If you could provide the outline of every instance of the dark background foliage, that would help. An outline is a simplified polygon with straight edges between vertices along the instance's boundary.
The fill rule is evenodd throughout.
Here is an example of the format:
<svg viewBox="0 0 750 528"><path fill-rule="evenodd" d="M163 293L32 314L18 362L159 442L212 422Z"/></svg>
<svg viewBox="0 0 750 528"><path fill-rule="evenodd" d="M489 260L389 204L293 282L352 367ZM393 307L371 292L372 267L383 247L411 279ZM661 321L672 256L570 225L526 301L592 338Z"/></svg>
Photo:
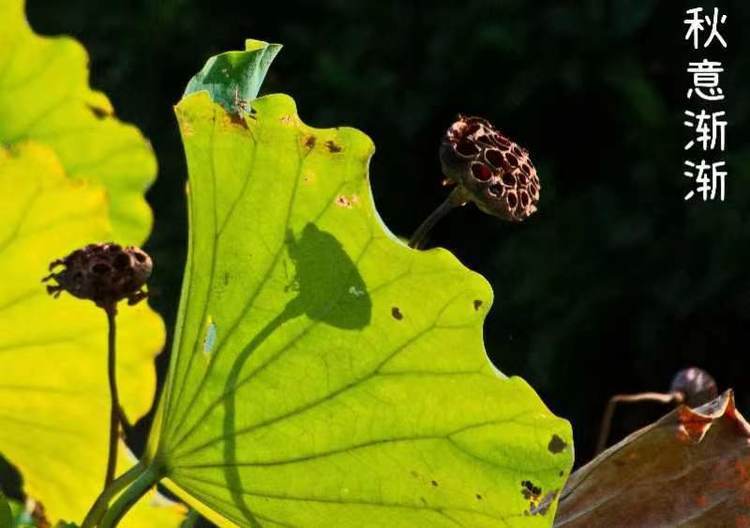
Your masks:
<svg viewBox="0 0 750 528"><path fill-rule="evenodd" d="M504 225L468 206L450 216L436 229L431 242L452 249L469 267L483 273L495 287L495 302L486 324L487 349L498 368L529 380L554 412L573 421L578 465L591 458L603 407L612 393L667 389L672 375L688 364L708 368L723 388L736 387L742 408L750 408L746 347L750 331L750 285L748 279L750 224L745 213L750 205L748 124L750 101L745 95L750 75L748 31L750 3L744 1L704 4L698 1L594 0L571 2L504 0L421 1L339 0L256 2L228 0L120 0L111 2L28 0L29 19L39 33L75 35L91 53L92 85L110 95L121 119L135 123L151 139L160 163L159 179L147 196L155 211L155 231L147 247L157 262L154 306L173 324L186 248L183 152L171 108L192 76L212 53L241 48L246 36L285 44L262 90L292 94L306 123L316 126L353 125L370 134L378 149L370 167L378 209L393 231L406 237L445 195L436 153L439 137L457 112L484 115L530 150L543 182L540 211L523 225ZM727 200L723 203L682 200L692 183L682 175L688 131L682 124L684 110L702 107L684 98L688 86L687 61L705 58L725 61L723 108L729 117ZM695 52L684 39L684 9L699 5L724 7L729 17L724 33L730 47ZM617 412L613 435L616 439L656 418L664 409L646 404Z"/></svg>

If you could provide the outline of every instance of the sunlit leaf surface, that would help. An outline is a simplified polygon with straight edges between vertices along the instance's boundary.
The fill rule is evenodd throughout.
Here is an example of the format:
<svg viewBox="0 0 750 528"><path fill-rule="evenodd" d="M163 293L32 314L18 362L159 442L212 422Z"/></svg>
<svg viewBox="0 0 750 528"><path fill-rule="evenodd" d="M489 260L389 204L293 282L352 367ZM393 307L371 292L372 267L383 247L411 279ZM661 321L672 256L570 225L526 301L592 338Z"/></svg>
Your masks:
<svg viewBox="0 0 750 528"><path fill-rule="evenodd" d="M92 90L88 84L88 57L83 47L74 39L67 37L46 38L34 34L25 18L23 0L0 0L0 19L2 26L0 33L0 142L6 145L32 140L48 145L54 150L68 178L100 183L107 189L112 229L111 236L123 244L140 243L148 236L151 224L151 213L143 197L144 192L154 179L156 172L156 161L149 145L137 129L114 119L112 105L103 93Z"/></svg>
<svg viewBox="0 0 750 528"><path fill-rule="evenodd" d="M239 526L354 527L550 526L557 498L573 459L569 424L553 416L524 381L499 375L487 360L482 341L482 323L492 302L492 290L482 277L464 268L449 251L412 251L386 230L373 206L367 168L374 146L364 134L351 128L313 129L302 123L289 96L273 95L252 101L253 116L236 105L216 104L206 91L186 95L176 109L189 164L190 248L173 356L160 411L160 425L152 433L151 454L178 492L193 497Z"/></svg>
<svg viewBox="0 0 750 528"><path fill-rule="evenodd" d="M80 520L101 488L105 469L109 396L106 380L106 322L103 312L90 303L64 295L55 300L47 296L40 281L50 261L89 241L109 238L110 233L105 189L98 185L84 184L67 179L53 151L41 145L28 144L0 150L0 272L0 284L0 452L21 470L27 493L42 502L50 519ZM118 375L123 401L135 418L147 410L155 388L154 356L162 346L164 332L160 318L144 304L120 310Z"/></svg>
<svg viewBox="0 0 750 528"><path fill-rule="evenodd" d="M80 521L103 485L107 447L109 403L106 373L106 318L93 304L64 295L55 301L47 295L41 282L50 262L87 243L111 239L123 243L142 243L150 228L150 213L143 198L143 190L154 177L155 159L143 137L133 128L115 120L105 96L88 89L85 51L75 41L65 38L47 39L32 34L23 15L23 3L17 0L0 0L0 182L0 441L0 453L21 470L25 492L42 504L49 520ZM155 389L154 357L163 347L164 331L161 319L145 303L119 310L118 375L124 409L133 421L149 410ZM126 526L177 526L182 514L172 506L161 508L138 507ZM129 465L121 455L121 469Z"/></svg>

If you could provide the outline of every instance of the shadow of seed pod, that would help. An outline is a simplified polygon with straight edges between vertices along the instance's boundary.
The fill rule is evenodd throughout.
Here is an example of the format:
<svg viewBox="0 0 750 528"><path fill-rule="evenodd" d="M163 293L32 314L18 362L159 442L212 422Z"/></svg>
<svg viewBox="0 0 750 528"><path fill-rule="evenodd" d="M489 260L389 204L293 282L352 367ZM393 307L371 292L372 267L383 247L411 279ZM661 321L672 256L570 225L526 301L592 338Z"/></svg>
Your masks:
<svg viewBox="0 0 750 528"><path fill-rule="evenodd" d="M83 248L74 251L64 258L53 261L49 267L52 273L43 279L43 283L54 280L56 284L47 284L48 294L58 297L63 290L78 298L91 300L104 309L112 307L121 300L126 299L133 305L147 296L143 288L150 277L153 266L152 260L149 255L139 248L132 246L125 247L112 243L90 244Z"/></svg>
<svg viewBox="0 0 750 528"><path fill-rule="evenodd" d="M463 188L465 198L475 203L482 211L506 220L518 222L523 221L536 211L541 189L536 170L527 151L496 129L490 122L483 118L459 116L444 134L439 153L443 171L448 180Z"/></svg>
<svg viewBox="0 0 750 528"><path fill-rule="evenodd" d="M682 393L684 396L684 403L693 408L700 406L718 397L718 389L717 384L713 377L704 370L696 367L691 367L679 371L672 380L670 391L674 393Z"/></svg>

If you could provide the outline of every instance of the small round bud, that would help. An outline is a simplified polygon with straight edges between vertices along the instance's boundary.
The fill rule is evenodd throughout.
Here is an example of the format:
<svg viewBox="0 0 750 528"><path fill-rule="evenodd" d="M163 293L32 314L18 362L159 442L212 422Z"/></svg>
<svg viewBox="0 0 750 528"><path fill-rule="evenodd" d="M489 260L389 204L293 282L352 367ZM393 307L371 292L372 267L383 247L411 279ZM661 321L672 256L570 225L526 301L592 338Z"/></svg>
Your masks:
<svg viewBox="0 0 750 528"><path fill-rule="evenodd" d="M690 407L697 407L706 403L714 399L718 396L718 388L716 382L713 377L704 370L696 367L692 367L679 371L674 377L670 388L671 392L679 392L685 395L685 403Z"/></svg>
<svg viewBox="0 0 750 528"><path fill-rule="evenodd" d="M129 304L134 304L145 298L147 294L143 288L151 274L153 265L151 257L141 249L133 246L123 247L114 243L89 244L81 249L77 249L64 258L53 261L49 267L52 273L43 279L43 283L54 279L56 283L47 285L47 292L57 298L63 290L78 298L92 300L99 306L105 308L113 308L119 300L128 299Z"/></svg>
<svg viewBox="0 0 750 528"><path fill-rule="evenodd" d="M522 148L499 131L487 120L477 117L460 116L448 129L443 138L440 149L440 158L443 171L448 180L463 188L466 199L472 201L484 212L507 220L519 222L524 220L536 211L540 192L540 183L534 166L526 149Z"/></svg>

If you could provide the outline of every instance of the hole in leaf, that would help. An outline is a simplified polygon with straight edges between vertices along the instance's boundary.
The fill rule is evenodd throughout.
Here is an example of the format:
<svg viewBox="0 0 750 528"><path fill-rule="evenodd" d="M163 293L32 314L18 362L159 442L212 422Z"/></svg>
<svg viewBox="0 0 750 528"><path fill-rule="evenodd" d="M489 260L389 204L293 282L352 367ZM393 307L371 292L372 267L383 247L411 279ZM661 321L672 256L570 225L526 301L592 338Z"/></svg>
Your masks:
<svg viewBox="0 0 750 528"><path fill-rule="evenodd" d="M550 452L554 454L558 454L565 450L567 444L561 437L556 434L553 434L549 442L547 447Z"/></svg>

